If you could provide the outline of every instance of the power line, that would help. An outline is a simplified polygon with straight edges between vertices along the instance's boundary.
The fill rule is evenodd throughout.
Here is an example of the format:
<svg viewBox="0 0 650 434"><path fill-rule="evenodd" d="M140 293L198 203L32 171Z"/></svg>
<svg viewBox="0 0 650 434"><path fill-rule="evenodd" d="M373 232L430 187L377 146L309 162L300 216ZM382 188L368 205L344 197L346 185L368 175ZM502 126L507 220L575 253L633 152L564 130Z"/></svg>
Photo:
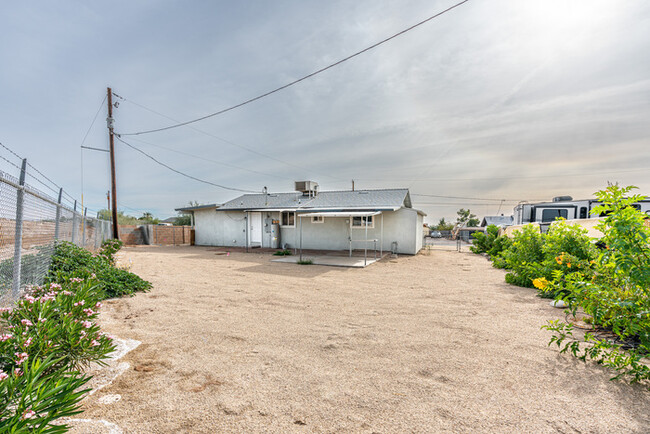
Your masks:
<svg viewBox="0 0 650 434"><path fill-rule="evenodd" d="M83 156L85 147L83 146L89 134L92 129L99 114L106 100L107 96L105 95L87 131L82 140L80 147L80 160L81 165L80 169L81 175L81 191L82 207L83 209L84 189L84 161Z"/></svg>
<svg viewBox="0 0 650 434"><path fill-rule="evenodd" d="M484 198L466 197L448 196L428 194L421 194L411 193L411 196L420 196L440 198L454 199L471 200L493 201L496 202L518 202L522 199L496 199Z"/></svg>
<svg viewBox="0 0 650 434"><path fill-rule="evenodd" d="M155 144L150 142L139 139L132 138L131 140L134 140L144 144L166 150L172 152L192 157L198 159L227 167L267 176L276 177L284 179L292 179L284 176L269 174L265 173L239 166L210 159L205 157L174 149Z"/></svg>
<svg viewBox="0 0 650 434"><path fill-rule="evenodd" d="M144 155L158 164L174 172L186 177L194 180L200 182L228 190L249 193L257 193L256 191L248 190L225 186L201 179L185 173L173 168L170 166L158 160L154 157L147 153L123 140L119 135L116 135L116 138L121 142L136 151Z"/></svg>
<svg viewBox="0 0 650 434"><path fill-rule="evenodd" d="M464 0L409 27L366 48L318 70L277 88L224 109L195 119L160 128L132 133L122 133L123 136L139 135L168 130L204 120L227 112L243 106L271 95L326 71L347 61L379 46L420 26L456 8L470 0Z"/></svg>
<svg viewBox="0 0 650 434"><path fill-rule="evenodd" d="M223 138L201 129L191 126L188 127L188 128L205 135L225 143L239 148L259 156L284 164L290 167L305 170L305 167L294 164L270 155L261 152L256 150ZM179 122L178 120L131 100L121 96L113 92L113 95L122 100L135 105L145 110L175 122ZM340 180L340 179L328 174L323 173L323 175L333 179ZM314 172L315 174L319 174L318 172ZM247 168L242 170L248 170Z"/></svg>

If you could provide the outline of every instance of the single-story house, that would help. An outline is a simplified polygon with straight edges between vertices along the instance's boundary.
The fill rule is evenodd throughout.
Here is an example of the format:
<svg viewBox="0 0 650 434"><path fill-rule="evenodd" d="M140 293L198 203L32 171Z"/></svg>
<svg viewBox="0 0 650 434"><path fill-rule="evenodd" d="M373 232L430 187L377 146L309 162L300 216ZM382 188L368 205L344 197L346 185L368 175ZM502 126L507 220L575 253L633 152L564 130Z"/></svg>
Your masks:
<svg viewBox="0 0 650 434"><path fill-rule="evenodd" d="M409 190L405 188L397 189L335 191L319 191L317 183L310 181L296 182L296 192L244 194L219 206L215 204L196 207L179 208L178 211L192 214L195 231L195 244L207 246L229 246L275 248L329 250L376 249L380 251L414 255L421 250L423 241L423 218L426 214L412 207Z"/></svg>
<svg viewBox="0 0 650 434"><path fill-rule="evenodd" d="M514 224L514 219L512 215L508 216L504 216L503 214L499 216L485 216L482 220L480 226L485 227L490 225L494 225L498 227L505 227L510 226Z"/></svg>

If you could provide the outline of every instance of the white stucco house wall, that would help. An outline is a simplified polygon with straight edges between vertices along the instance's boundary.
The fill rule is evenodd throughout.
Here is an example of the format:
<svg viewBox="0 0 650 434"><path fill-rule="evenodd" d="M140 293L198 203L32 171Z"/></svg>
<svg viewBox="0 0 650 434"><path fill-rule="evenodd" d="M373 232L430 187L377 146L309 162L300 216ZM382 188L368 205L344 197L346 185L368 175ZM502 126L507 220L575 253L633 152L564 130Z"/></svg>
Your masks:
<svg viewBox="0 0 650 434"><path fill-rule="evenodd" d="M182 208L176 210L192 214L195 231L195 244L206 246L227 246L277 248L326 250L373 249L413 255L421 251L423 240L423 212L412 208L409 189L391 189L340 191L319 191L315 182L296 182L297 192L286 193L245 194L220 205L216 204Z"/></svg>

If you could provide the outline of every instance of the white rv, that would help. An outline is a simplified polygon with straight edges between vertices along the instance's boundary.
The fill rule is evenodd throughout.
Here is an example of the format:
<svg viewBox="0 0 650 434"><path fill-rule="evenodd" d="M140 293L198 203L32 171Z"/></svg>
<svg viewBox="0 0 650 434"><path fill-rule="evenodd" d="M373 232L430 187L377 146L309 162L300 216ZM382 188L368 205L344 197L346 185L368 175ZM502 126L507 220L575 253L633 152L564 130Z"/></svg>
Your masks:
<svg viewBox="0 0 650 434"><path fill-rule="evenodd" d="M516 206L513 211L513 217L514 225L520 225L535 222L542 224L549 224L561 217L568 220L593 218L600 216L591 214L592 209L599 205L599 201L587 199L583 200L575 200L570 196L560 196L552 199L552 202L526 203L521 203ZM638 202L633 205L637 209L649 215L650 215L650 200L646 199Z"/></svg>

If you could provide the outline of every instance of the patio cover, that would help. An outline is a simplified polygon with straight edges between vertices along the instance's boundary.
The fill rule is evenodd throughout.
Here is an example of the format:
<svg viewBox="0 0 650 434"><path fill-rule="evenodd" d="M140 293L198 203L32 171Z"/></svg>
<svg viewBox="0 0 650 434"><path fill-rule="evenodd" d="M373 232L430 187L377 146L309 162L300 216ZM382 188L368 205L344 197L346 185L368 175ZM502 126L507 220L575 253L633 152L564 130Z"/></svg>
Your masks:
<svg viewBox="0 0 650 434"><path fill-rule="evenodd" d="M303 237L302 230L302 217L340 217L342 218L347 217L351 218L354 217L364 217L382 215L380 241L380 257L383 257L383 215L382 211L351 211L347 212L339 211L331 211L329 212L326 211L322 212L297 213L297 217L299 218L300 226L300 260L302 260L302 241ZM367 266L367 249L368 251L367 243L370 241L375 241L375 257L376 255L376 240L369 240L368 237L368 228L366 223L365 228L365 240L354 240L349 237L350 249L350 258L352 255L352 242L359 242L363 241L366 243L364 246L364 266Z"/></svg>
<svg viewBox="0 0 650 434"><path fill-rule="evenodd" d="M299 213L297 217L317 217L321 216L326 217L344 217L367 216L372 216L381 214L381 211L356 211L346 212L335 211L331 212L321 212Z"/></svg>

